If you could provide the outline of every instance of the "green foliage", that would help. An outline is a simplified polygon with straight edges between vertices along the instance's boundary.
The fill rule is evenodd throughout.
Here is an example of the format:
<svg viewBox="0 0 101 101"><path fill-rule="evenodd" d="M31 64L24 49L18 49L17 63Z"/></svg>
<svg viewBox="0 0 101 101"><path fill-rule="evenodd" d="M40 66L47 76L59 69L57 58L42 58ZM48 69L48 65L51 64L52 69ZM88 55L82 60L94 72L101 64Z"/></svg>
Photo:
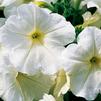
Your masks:
<svg viewBox="0 0 101 101"><path fill-rule="evenodd" d="M84 28L81 26L77 26L76 28L75 26L76 38L77 38L79 34Z"/></svg>
<svg viewBox="0 0 101 101"><path fill-rule="evenodd" d="M98 94L97 98L93 101L101 101L101 94Z"/></svg>
<svg viewBox="0 0 101 101"><path fill-rule="evenodd" d="M81 11L83 10L81 9L76 9L72 6L71 1L72 0L57 0L57 2L55 3L51 3L51 5L53 9L51 9L53 13L54 12L57 13L65 17L67 21L69 21L75 26L83 23L83 20L82 13L85 13Z"/></svg>
<svg viewBox="0 0 101 101"><path fill-rule="evenodd" d="M78 25L83 24L84 20L82 15L86 12L89 11L93 14L95 13L96 9L95 7L94 7L87 9L86 4L84 7L80 8L79 5L80 7L80 3L82 1L78 0L75 1L79 2L77 1L81 1L78 3L77 3L77 7L74 6L73 1L74 0L57 0L57 2L55 3L51 3L51 5L49 4L44 5L44 7L48 8L49 9L54 13L57 13L65 17L67 21L70 21L74 26Z"/></svg>

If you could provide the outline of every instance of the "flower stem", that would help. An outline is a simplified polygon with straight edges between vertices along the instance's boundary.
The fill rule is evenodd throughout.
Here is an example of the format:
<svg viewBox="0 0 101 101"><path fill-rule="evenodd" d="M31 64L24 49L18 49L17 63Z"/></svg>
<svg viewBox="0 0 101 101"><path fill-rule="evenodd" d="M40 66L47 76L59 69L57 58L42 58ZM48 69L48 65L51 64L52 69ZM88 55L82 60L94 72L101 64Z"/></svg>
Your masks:
<svg viewBox="0 0 101 101"><path fill-rule="evenodd" d="M77 10L79 9L80 5L82 0L71 0L71 3L73 7Z"/></svg>

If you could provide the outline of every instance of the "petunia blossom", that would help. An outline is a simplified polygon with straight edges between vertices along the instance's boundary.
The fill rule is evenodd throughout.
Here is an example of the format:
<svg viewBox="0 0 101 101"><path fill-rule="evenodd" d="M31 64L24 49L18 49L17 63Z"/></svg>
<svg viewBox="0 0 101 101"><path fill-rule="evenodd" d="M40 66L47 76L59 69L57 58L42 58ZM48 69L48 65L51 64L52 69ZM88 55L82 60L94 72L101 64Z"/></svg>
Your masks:
<svg viewBox="0 0 101 101"><path fill-rule="evenodd" d="M36 69L37 70L41 69L43 71L47 73L53 73L57 72L57 67L59 67L59 64L58 57L61 52L64 48L65 45L74 41L75 37L75 30L73 26L68 22L65 20L65 18L60 15L54 13L50 14L44 11L43 9L36 6L32 4L25 4L18 7L17 12L17 14L9 17L5 23L5 24L0 30L2 42L9 50L10 48L10 58L13 64L22 72L29 73L34 73Z"/></svg>
<svg viewBox="0 0 101 101"><path fill-rule="evenodd" d="M95 27L87 27L89 28L85 28L79 35L77 40L77 44L71 44L63 51L62 55L62 59L63 65L66 71L68 71L68 72L70 76L70 88L73 93L77 96L83 97L87 99L88 100L94 100L98 93L99 95L101 88L101 55L101 30Z"/></svg>

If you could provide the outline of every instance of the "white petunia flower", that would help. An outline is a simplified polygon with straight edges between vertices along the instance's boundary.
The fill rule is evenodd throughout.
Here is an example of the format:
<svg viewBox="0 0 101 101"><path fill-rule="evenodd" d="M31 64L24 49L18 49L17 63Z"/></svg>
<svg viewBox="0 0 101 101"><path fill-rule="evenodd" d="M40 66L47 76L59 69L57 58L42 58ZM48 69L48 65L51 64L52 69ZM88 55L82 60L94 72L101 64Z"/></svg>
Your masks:
<svg viewBox="0 0 101 101"><path fill-rule="evenodd" d="M52 95L44 94L43 99L38 100L40 101L56 101L54 97Z"/></svg>
<svg viewBox="0 0 101 101"><path fill-rule="evenodd" d="M71 83L71 90L76 96L80 96L86 98L88 100L94 100L98 93L100 93L101 87L101 55L101 30L94 27L89 27L87 28L86 28L80 33L78 37L77 44L72 44L67 47L63 52L62 57L63 65L68 72L70 76Z"/></svg>
<svg viewBox="0 0 101 101"><path fill-rule="evenodd" d="M29 75L19 72L18 71L11 63L8 58L9 57L5 56L3 61L0 62L0 74L1 80L0 82L2 82L2 89L0 89L0 92L3 92L2 97L5 101L31 101L36 100L34 101L38 100L37 101L41 98L42 98L43 94L45 93L49 93L50 88L53 84L53 79L52 81L51 76L47 75L45 75L41 73L40 72L34 75Z"/></svg>
<svg viewBox="0 0 101 101"><path fill-rule="evenodd" d="M59 64L57 60L58 60L58 55L60 54L61 50L63 50L65 45L72 42L75 38L75 30L73 26L68 22L65 19L65 18L57 14L50 14L46 12L40 8L32 4L24 4L17 9L17 15L12 16L8 18L5 25L2 27L0 31L1 35L2 43L7 46L11 50L10 54L10 58L12 62L20 71L27 73L34 73L37 69L39 70L40 69L47 73L54 73L57 71L56 67L60 68L58 67ZM44 68L39 68L42 67Z"/></svg>

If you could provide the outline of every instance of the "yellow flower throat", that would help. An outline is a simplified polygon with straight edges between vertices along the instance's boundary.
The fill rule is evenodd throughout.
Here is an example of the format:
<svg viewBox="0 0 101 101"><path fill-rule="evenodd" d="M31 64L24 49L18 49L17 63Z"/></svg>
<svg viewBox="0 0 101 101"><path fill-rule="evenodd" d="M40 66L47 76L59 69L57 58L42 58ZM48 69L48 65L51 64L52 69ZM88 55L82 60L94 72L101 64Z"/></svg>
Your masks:
<svg viewBox="0 0 101 101"><path fill-rule="evenodd" d="M33 32L32 30L31 34L30 32L28 37L32 42L34 44L43 44L43 43L44 39L43 41L44 37L44 33L40 32L41 31L37 31Z"/></svg>
<svg viewBox="0 0 101 101"><path fill-rule="evenodd" d="M90 61L91 64L94 65L101 66L101 58L96 57L92 57Z"/></svg>

